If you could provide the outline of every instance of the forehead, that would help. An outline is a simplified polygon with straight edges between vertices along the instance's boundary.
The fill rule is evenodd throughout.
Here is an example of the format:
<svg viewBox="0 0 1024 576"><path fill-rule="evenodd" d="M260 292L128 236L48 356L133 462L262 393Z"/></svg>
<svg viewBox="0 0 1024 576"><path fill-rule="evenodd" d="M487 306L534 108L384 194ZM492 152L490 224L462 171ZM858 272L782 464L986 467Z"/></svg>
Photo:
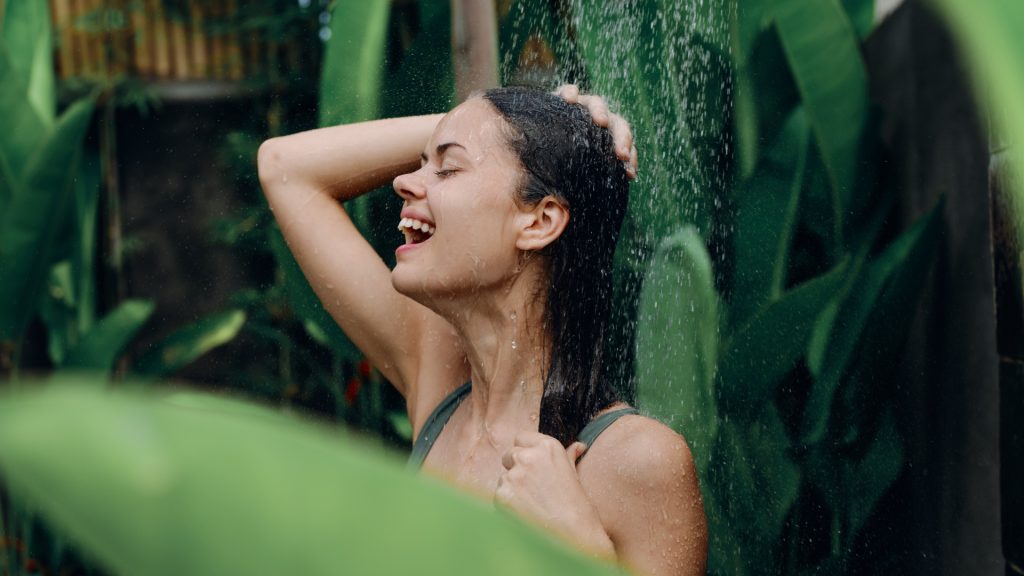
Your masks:
<svg viewBox="0 0 1024 576"><path fill-rule="evenodd" d="M471 154L493 151L495 147L504 148L504 121L496 110L487 102L481 98L471 98L446 114L438 124L427 147L432 149L439 144L453 142L460 144Z"/></svg>

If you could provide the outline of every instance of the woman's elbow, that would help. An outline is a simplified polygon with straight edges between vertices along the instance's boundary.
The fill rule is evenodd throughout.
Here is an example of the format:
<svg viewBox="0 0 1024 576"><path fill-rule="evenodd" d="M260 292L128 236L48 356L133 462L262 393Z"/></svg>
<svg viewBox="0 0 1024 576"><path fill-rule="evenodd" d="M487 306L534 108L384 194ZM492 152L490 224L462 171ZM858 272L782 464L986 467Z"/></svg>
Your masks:
<svg viewBox="0 0 1024 576"><path fill-rule="evenodd" d="M281 146L280 138L270 138L262 143L258 149L257 160L258 176L265 194L269 193L282 178L284 161Z"/></svg>

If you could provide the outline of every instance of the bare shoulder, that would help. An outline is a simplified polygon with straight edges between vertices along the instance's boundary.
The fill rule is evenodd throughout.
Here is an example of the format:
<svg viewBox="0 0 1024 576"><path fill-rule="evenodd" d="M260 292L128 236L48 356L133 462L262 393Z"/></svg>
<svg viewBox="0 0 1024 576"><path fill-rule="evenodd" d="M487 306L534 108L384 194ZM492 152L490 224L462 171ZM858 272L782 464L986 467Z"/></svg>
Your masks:
<svg viewBox="0 0 1024 576"><path fill-rule="evenodd" d="M580 465L580 474L593 474L606 483L628 489L638 482L646 486L656 485L661 481L677 482L682 477L693 476L696 472L692 455L684 437L655 419L640 415L623 416L598 437Z"/></svg>
<svg viewBox="0 0 1024 576"><path fill-rule="evenodd" d="M707 557L707 527L694 458L684 438L669 427L653 419L638 415L623 416L597 438L578 467L580 480L589 498L595 507L622 563L641 574L704 574Z"/></svg>

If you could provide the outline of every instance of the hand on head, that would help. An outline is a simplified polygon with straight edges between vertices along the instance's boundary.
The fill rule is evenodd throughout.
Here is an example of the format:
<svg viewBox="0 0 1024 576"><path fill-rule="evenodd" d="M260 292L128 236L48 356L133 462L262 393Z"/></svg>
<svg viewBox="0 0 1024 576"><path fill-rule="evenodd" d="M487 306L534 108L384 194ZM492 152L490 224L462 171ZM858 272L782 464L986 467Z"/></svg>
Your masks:
<svg viewBox="0 0 1024 576"><path fill-rule="evenodd" d="M611 132L615 145L616 156L625 163L627 173L630 179L635 179L637 175L638 157L630 125L623 117L610 111L608 105L602 97L594 95L581 94L577 85L573 84L563 84L554 93L570 103L583 105L588 111L596 124L606 128Z"/></svg>

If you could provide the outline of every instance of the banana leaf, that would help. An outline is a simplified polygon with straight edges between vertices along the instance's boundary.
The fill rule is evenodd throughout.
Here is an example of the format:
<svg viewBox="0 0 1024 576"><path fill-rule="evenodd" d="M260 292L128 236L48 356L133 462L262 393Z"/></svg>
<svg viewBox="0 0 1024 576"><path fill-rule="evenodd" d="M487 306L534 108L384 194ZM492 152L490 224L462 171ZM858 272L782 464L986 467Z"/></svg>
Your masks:
<svg viewBox="0 0 1024 576"><path fill-rule="evenodd" d="M779 297L785 285L790 248L798 220L798 210L803 184L810 138L807 117L799 107L790 117L779 137L763 157L761 164L751 179L743 184L737 192L734 242L735 250L735 274L730 305L730 321L739 324L746 321L761 306Z"/></svg>
<svg viewBox="0 0 1024 576"><path fill-rule="evenodd" d="M759 310L749 321L730 336L720 355L717 386L720 412L750 422L759 410L770 407L778 381L806 351L816 321L846 278L848 261L844 261L827 273L801 284Z"/></svg>
<svg viewBox="0 0 1024 576"><path fill-rule="evenodd" d="M913 311L914 294L918 293L924 282L930 265L941 223L938 216L940 209L936 208L898 238L870 264L837 317L824 354L820 371L807 401L801 428L803 441L807 443L819 443L824 436L831 411L832 399L854 357L863 365L873 365L867 359L855 355L867 332L876 332L880 335L895 334L897 341L905 340L901 328ZM900 349L894 341L892 346L871 346L875 350L893 353ZM873 363L889 367L894 359L875 358Z"/></svg>
<svg viewBox="0 0 1024 576"><path fill-rule="evenodd" d="M47 521L114 573L159 575L314 574L617 574L618 570L575 553L488 503L457 493L437 481L408 474L395 457L373 452L351 438L242 402L200 394L146 395L122 391L112 394L67 378L63 385L0 396L0 467L15 497L33 503Z"/></svg>
<svg viewBox="0 0 1024 576"><path fill-rule="evenodd" d="M712 457L712 445L717 433L719 420L714 397L714 383L718 344L719 306L711 262L703 241L693 227L687 227L663 242L654 256L641 296L637 321L636 351L637 367L637 400L640 407L685 436L695 459L700 477L704 478Z"/></svg>
<svg viewBox="0 0 1024 576"><path fill-rule="evenodd" d="M93 101L83 100L75 103L62 115L44 142L32 153L19 187L6 210L0 217L0 276L5 280L0 285L0 339L18 339L37 308L39 296L53 262L58 239L67 232L61 225L74 204L74 182L81 156L82 142L93 112Z"/></svg>
<svg viewBox="0 0 1024 576"><path fill-rule="evenodd" d="M55 78L52 65L53 49L50 14L47 2L13 0L0 7L5 12L2 19L3 41L9 52L12 64L26 89L27 100L48 128L55 121L56 102Z"/></svg>
<svg viewBox="0 0 1024 576"><path fill-rule="evenodd" d="M48 127L27 98L27 87L17 72L5 43L0 42L0 118L4 119L5 127L0 132L0 165L6 173L6 177L12 189L16 189L23 176L30 156L47 134ZM8 197L0 207L4 208L3 213L8 212L10 200ZM13 192L8 193L13 196Z"/></svg>
<svg viewBox="0 0 1024 576"><path fill-rule="evenodd" d="M153 312L154 306L151 301L141 300L126 300L96 323L93 327L82 335L77 345L69 350L62 365L62 369L76 369L109 372L123 349L127 345Z"/></svg>
<svg viewBox="0 0 1024 576"><path fill-rule="evenodd" d="M209 316L176 331L147 351L136 363L135 370L140 375L159 377L169 375L194 361L211 350L227 343L234 339L246 321L246 313L242 310L230 310Z"/></svg>
<svg viewBox="0 0 1024 576"><path fill-rule="evenodd" d="M387 28L390 5L389 0L339 0L334 2L330 26L331 36L326 45L320 84L319 125L326 126L372 119L377 117L380 111L380 93L385 69L381 64L384 60L387 37Z"/></svg>
<svg viewBox="0 0 1024 576"><path fill-rule="evenodd" d="M838 217L842 218L852 201L855 189L856 167L868 110L868 86L866 69L860 54L859 43L850 20L837 0L778 0L773 7L773 18L825 164L836 199ZM836 229L842 230L842 219Z"/></svg>

